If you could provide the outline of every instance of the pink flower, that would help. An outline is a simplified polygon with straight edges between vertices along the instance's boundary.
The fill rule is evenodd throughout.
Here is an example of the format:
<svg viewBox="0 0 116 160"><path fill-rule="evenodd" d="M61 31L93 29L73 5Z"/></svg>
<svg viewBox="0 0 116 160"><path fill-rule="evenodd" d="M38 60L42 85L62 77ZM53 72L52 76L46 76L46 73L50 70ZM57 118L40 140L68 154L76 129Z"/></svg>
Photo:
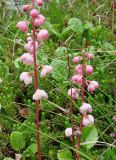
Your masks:
<svg viewBox="0 0 116 160"><path fill-rule="evenodd" d="M78 74L82 74L82 64L78 64L75 68L76 73Z"/></svg>
<svg viewBox="0 0 116 160"><path fill-rule="evenodd" d="M48 74L52 73L53 69L53 67L48 65L45 65L41 71L40 76L42 78L46 76Z"/></svg>
<svg viewBox="0 0 116 160"><path fill-rule="evenodd" d="M28 32L28 29L27 22L23 21L21 21L17 23L16 27L23 32L26 32L24 33Z"/></svg>
<svg viewBox="0 0 116 160"><path fill-rule="evenodd" d="M34 24L36 27L37 27L41 25L44 25L45 19L46 18L42 15L40 15L35 19Z"/></svg>
<svg viewBox="0 0 116 160"><path fill-rule="evenodd" d="M91 85L95 85L93 86L97 89L99 87L99 83L96 81L89 81L90 86Z"/></svg>
<svg viewBox="0 0 116 160"><path fill-rule="evenodd" d="M91 65L87 65L86 68L86 72L88 75L92 75L93 71L93 67Z"/></svg>
<svg viewBox="0 0 116 160"><path fill-rule="evenodd" d="M30 5L24 5L22 8L24 12L28 12L30 9Z"/></svg>
<svg viewBox="0 0 116 160"><path fill-rule="evenodd" d="M65 131L65 136L68 137L72 136L72 128L66 128Z"/></svg>
<svg viewBox="0 0 116 160"><path fill-rule="evenodd" d="M75 84L82 84L82 75L75 75L71 77L71 81Z"/></svg>
<svg viewBox="0 0 116 160"><path fill-rule="evenodd" d="M94 58L93 54L89 53L88 55L87 53L87 56L90 61Z"/></svg>
<svg viewBox="0 0 116 160"><path fill-rule="evenodd" d="M92 113L92 106L90 104L86 103L84 103L80 108L79 110L81 111L79 112L83 114L88 112Z"/></svg>
<svg viewBox="0 0 116 160"><path fill-rule="evenodd" d="M89 87L87 88L88 92L94 92L96 89L94 85L91 84L87 86Z"/></svg>
<svg viewBox="0 0 116 160"><path fill-rule="evenodd" d="M28 53L24 53L20 58L20 62L21 60L24 64L29 65L33 64L34 61L32 55L31 55Z"/></svg>
<svg viewBox="0 0 116 160"><path fill-rule="evenodd" d="M96 81L89 81L88 89L87 87L88 92L93 92L99 87L99 83Z"/></svg>
<svg viewBox="0 0 116 160"><path fill-rule="evenodd" d="M31 17L35 19L36 18L37 18L39 13L38 12L36 9L32 9L30 13Z"/></svg>
<svg viewBox="0 0 116 160"><path fill-rule="evenodd" d="M32 84L32 77L30 73L28 72L22 72L20 76L20 81L24 81L24 82L26 86L30 84Z"/></svg>
<svg viewBox="0 0 116 160"><path fill-rule="evenodd" d="M73 63L76 64L79 62L80 58L81 57L77 56L73 58Z"/></svg>
<svg viewBox="0 0 116 160"><path fill-rule="evenodd" d="M74 88L70 88L68 91L68 95L71 97L72 94L72 99L74 100L78 99L79 95L78 90Z"/></svg>
<svg viewBox="0 0 116 160"><path fill-rule="evenodd" d="M33 100L38 100L36 101L44 99L48 99L48 97L47 93L43 90L37 89L33 96Z"/></svg>
<svg viewBox="0 0 116 160"><path fill-rule="evenodd" d="M38 5L38 6L42 6L43 4L43 0L36 0L36 1Z"/></svg>
<svg viewBox="0 0 116 160"><path fill-rule="evenodd" d="M26 51L27 49L27 52L32 53L33 53L34 49L34 42L30 40L30 42L29 40L25 46ZM39 47L38 42L35 42L36 47L36 51L38 47Z"/></svg>
<svg viewBox="0 0 116 160"><path fill-rule="evenodd" d="M42 29L42 31L41 29L37 35L38 42L39 41L41 42L48 39L49 37L48 31L44 29Z"/></svg>
<svg viewBox="0 0 116 160"><path fill-rule="evenodd" d="M87 116L83 118L83 125L85 126L89 126L94 124L94 117L91 115L87 115Z"/></svg>

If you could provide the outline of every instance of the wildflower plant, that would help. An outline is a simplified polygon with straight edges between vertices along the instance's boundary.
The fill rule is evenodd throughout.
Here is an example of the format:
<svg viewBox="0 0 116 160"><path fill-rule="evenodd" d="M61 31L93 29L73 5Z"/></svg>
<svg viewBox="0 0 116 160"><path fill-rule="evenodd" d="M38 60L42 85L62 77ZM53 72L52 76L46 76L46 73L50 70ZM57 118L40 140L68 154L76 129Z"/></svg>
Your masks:
<svg viewBox="0 0 116 160"><path fill-rule="evenodd" d="M87 91L93 94L99 86L99 83L96 81L91 80L87 80L85 76L90 76L92 75L94 70L90 63L93 59L94 58L93 54L89 53L88 53L84 50L82 50L82 56L78 56L74 57L72 61L76 65L75 68L75 73L70 79L71 83L77 87L70 88L68 91L68 95L70 96L70 114L71 128L66 128L65 132L65 136L71 138L71 141L73 141L73 145L75 143L74 140L76 136L77 138L77 144L76 144L72 146L76 146L76 147L78 151L80 150L81 136L83 131L83 127L88 127L93 125L94 123L94 118L92 114L93 110L92 105L86 102L85 99L85 89L87 89ZM73 124L73 116L72 118L73 110L73 101L74 101L78 100L80 93L81 95L82 101L82 105L80 106L79 111L81 115L81 120L79 126L75 127ZM80 158L79 151L74 157L75 160L79 160ZM81 86L81 90L80 92L80 88ZM88 63L89 61L89 65Z"/></svg>
<svg viewBox="0 0 116 160"><path fill-rule="evenodd" d="M16 27L25 34L26 34L27 38L27 41L24 47L26 51L27 52L22 55L19 58L21 62L22 62L28 67L31 65L35 66L34 67L34 71L28 72L25 71L20 74L20 80L23 81L26 86L31 84L34 83L34 89L34 93L32 97L35 102L36 112L36 139L38 150L38 160L41 160L40 141L40 123L39 118L40 112L39 101L41 101L43 99L48 99L48 95L44 90L39 88L38 79L38 73L37 54L37 49L38 49L45 43L43 42L49 38L49 36L48 32L46 29L42 29L45 21L45 17L38 11L38 7L42 7L43 3L43 0L32 0L32 4L27 4L22 7L22 10L28 14L29 15L29 19L26 21L24 20L17 23ZM51 66L47 65L44 65L42 69L40 75L41 78L45 77L48 74L52 73L53 68ZM31 27L32 29L32 30L30 29ZM34 78L34 82L33 81Z"/></svg>

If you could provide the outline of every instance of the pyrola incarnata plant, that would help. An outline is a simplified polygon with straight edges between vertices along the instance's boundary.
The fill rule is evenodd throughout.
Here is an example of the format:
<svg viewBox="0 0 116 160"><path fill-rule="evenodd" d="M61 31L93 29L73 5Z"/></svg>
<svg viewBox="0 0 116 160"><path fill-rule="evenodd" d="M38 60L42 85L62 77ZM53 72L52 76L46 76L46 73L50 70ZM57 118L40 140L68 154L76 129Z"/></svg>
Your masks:
<svg viewBox="0 0 116 160"><path fill-rule="evenodd" d="M84 127L90 126L94 124L94 117L89 113L92 113L93 109L91 105L91 104L85 102L84 97L84 91L86 86L89 93L90 91L91 93L95 92L98 87L99 87L99 83L97 81L93 81L87 80L85 78L85 74L88 76L92 75L94 70L92 66L90 64L86 64L85 61L86 60L90 62L92 61L94 57L93 54L89 53L87 53L84 51L82 51L82 56L75 56L72 61L75 65L76 64L75 70L75 74L70 78L71 83L72 83L77 86L81 86L82 90L81 91L82 100L82 104L80 108L79 107L79 111L80 113L82 118L81 119L80 126L77 126L76 129L73 125L72 117L73 111L72 104L73 106L73 101L76 101L79 97L79 89L75 88L70 88L68 91L68 95L69 95L71 99L70 100L71 105L70 106L70 114L71 128L66 128L65 131L65 136L71 138L71 141L74 141L74 136L76 136L78 137L77 148L79 151L80 147L81 139L82 127L86 126ZM79 160L80 157L78 153L77 156L77 160ZM79 133L81 134L78 134Z"/></svg>
<svg viewBox="0 0 116 160"><path fill-rule="evenodd" d="M41 7L43 4L43 0L32 0L32 5L27 5L29 4L24 5L22 8L23 11L28 13L29 17L30 15L29 21L21 21L17 23L16 27L21 31L27 34L27 42L24 47L27 52L28 53L23 53L21 57L20 55L20 61L24 63L27 66L33 65L34 67L34 72L22 72L20 75L20 81L23 81L26 86L33 83L33 76L34 78L34 89L33 100L35 101L36 113L36 130L37 130L36 134L36 138L38 149L38 160L41 160L40 143L39 122L39 115L40 111L39 104L38 100L39 101L43 99L48 99L48 95L44 90L40 89L39 89L37 72L38 70L37 64L36 62L37 54L37 50L43 43L43 42L49 38L49 35L47 30L41 27L44 27L45 18L41 13L40 15L38 7ZM53 68L52 67L48 65L44 65L41 71L40 76L42 78L51 73L52 73ZM33 26L32 27L32 30L30 30L29 25ZM38 6L37 8L34 6Z"/></svg>

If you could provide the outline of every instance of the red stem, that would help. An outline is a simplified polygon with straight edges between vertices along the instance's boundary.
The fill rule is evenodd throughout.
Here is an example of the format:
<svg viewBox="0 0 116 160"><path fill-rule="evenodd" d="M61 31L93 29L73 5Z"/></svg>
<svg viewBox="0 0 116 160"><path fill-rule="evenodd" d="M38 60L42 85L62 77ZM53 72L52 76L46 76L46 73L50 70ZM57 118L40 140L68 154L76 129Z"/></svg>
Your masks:
<svg viewBox="0 0 116 160"><path fill-rule="evenodd" d="M36 141L38 149L38 160L41 160L41 155L40 140L40 131L39 133L40 127L39 128L40 124L40 119L39 121L40 110L38 101L35 101L36 113ZM38 81L37 70L36 55L36 36L34 22L32 19L32 24L33 34L33 38L34 44L33 42L34 49L33 53L34 63L34 90L36 91L38 88ZM32 0L33 4L32 8L34 8L34 0Z"/></svg>
<svg viewBox="0 0 116 160"><path fill-rule="evenodd" d="M74 148L74 133L73 135L74 131L73 120L72 116L73 112L73 104L72 91L72 82L71 84L71 90L70 103L70 121L72 130L72 134L71 139L72 145ZM68 53L68 64L69 78L71 74L70 63L70 58ZM74 156L74 160L76 160L75 154Z"/></svg>
<svg viewBox="0 0 116 160"><path fill-rule="evenodd" d="M85 82L84 75L85 61L85 53L84 52L86 51L83 51L82 60L82 105L84 103L84 99L85 93L84 88L85 90ZM78 138L77 147L78 151L80 151L81 137L81 135L79 135ZM79 129L82 134L83 124L83 116L82 114L81 119ZM80 158L80 154L78 152L77 154L77 160L81 159ZM88 47L88 40L86 40L86 45L85 43L87 49Z"/></svg>

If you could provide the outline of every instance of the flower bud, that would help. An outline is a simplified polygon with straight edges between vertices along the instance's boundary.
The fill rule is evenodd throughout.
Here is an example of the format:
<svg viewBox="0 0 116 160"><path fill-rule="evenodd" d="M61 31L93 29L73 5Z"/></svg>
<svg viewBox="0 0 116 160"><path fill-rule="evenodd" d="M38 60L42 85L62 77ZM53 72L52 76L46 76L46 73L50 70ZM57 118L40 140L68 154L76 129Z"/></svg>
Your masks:
<svg viewBox="0 0 116 160"><path fill-rule="evenodd" d="M66 128L65 131L65 136L68 137L72 136L72 128Z"/></svg>
<svg viewBox="0 0 116 160"><path fill-rule="evenodd" d="M93 67L91 65L87 65L86 68L86 72L88 75L92 75L93 71Z"/></svg>
<svg viewBox="0 0 116 160"><path fill-rule="evenodd" d="M26 22L25 21L21 21L17 23L16 27L20 30L25 33L28 32L28 27Z"/></svg>
<svg viewBox="0 0 116 160"><path fill-rule="evenodd" d="M24 12L28 12L30 9L31 8L30 5L24 5L22 8L22 9Z"/></svg>
<svg viewBox="0 0 116 160"><path fill-rule="evenodd" d="M39 14L37 10L36 9L32 9L30 13L31 17L35 19L37 16L38 18L38 14Z"/></svg>
<svg viewBox="0 0 116 160"><path fill-rule="evenodd" d="M76 64L79 62L80 58L81 57L77 56L73 58L73 63Z"/></svg>
<svg viewBox="0 0 116 160"><path fill-rule="evenodd" d="M94 58L93 54L89 53L88 55L87 53L88 60L90 60L90 61Z"/></svg>
<svg viewBox="0 0 116 160"><path fill-rule="evenodd" d="M76 73L78 74L82 74L82 65L80 64L78 64L75 68Z"/></svg>
<svg viewBox="0 0 116 160"><path fill-rule="evenodd" d="M36 0L36 1L38 5L38 6L42 6L43 4L43 0Z"/></svg>

